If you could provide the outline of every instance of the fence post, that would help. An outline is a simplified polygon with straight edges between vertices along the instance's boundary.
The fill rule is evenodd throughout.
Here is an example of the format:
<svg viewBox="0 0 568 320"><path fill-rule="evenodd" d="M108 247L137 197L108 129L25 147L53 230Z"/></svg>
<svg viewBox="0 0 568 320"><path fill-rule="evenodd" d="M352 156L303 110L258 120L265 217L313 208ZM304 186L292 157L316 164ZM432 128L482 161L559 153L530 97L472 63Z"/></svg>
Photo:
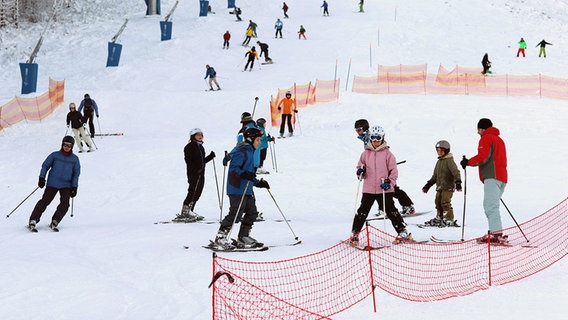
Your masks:
<svg viewBox="0 0 568 320"><path fill-rule="evenodd" d="M371 287L373 299L373 305L375 314L377 311L376 303L375 290L376 287L374 283L374 277L372 265L372 259L371 252L370 247L371 249L370 239L369 226L369 222L366 222L366 229L365 227L366 232L368 253L368 258L370 273L371 283Z"/></svg>

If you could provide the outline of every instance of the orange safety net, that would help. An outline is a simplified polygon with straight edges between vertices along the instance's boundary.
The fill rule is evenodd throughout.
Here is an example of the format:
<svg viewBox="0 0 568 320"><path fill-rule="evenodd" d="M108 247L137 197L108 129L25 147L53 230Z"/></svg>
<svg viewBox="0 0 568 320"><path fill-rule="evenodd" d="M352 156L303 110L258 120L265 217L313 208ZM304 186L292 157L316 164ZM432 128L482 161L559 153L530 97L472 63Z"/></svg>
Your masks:
<svg viewBox="0 0 568 320"><path fill-rule="evenodd" d="M377 76L365 77L355 76L352 91L357 93L378 94L400 93L409 94L423 93L442 94L468 94L502 96L537 96L558 99L568 99L568 79L557 78L541 75L520 76L516 75L481 75L482 68L469 68L457 66L451 71L440 65L437 74L427 74L426 64L414 66L399 65L395 66L379 66Z"/></svg>
<svg viewBox="0 0 568 320"><path fill-rule="evenodd" d="M0 130L7 127L15 124L23 120L30 120L37 121L43 119L49 115L64 102L64 81L58 81L51 79L49 81L49 90L44 94L31 98L16 97L4 105L0 107Z"/></svg>
<svg viewBox="0 0 568 320"><path fill-rule="evenodd" d="M422 302L441 300L471 294L494 285L502 285L523 279L547 268L568 254L568 197L553 208L531 220L503 231L508 235L510 246L496 246L483 243L479 244L476 239L446 243L415 243L393 244L394 237L368 224L359 236L360 244L371 246L374 250L356 249L344 241L332 247L316 253L296 258L271 262L249 262L230 259L214 254L213 265L213 274L217 275L212 283L213 319L326 319L347 309L373 294L373 288L378 288L403 299Z"/></svg>

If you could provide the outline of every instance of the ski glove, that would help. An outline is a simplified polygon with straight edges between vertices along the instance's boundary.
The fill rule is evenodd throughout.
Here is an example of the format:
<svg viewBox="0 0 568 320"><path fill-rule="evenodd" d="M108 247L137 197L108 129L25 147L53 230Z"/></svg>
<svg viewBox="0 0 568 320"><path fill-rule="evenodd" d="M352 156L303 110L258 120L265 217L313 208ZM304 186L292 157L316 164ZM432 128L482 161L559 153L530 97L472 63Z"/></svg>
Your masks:
<svg viewBox="0 0 568 320"><path fill-rule="evenodd" d="M468 159L464 156L462 160L461 159L460 164L464 170L465 170L468 165Z"/></svg>
<svg viewBox="0 0 568 320"><path fill-rule="evenodd" d="M462 190L462 182L460 181L456 181L455 186L456 191L461 192Z"/></svg>
<svg viewBox="0 0 568 320"><path fill-rule="evenodd" d="M76 196L77 192L77 187L72 187L70 193L70 197L73 198Z"/></svg>
<svg viewBox="0 0 568 320"><path fill-rule="evenodd" d="M212 150L209 155L209 156L211 159L215 158L216 155Z"/></svg>
<svg viewBox="0 0 568 320"><path fill-rule="evenodd" d="M266 181L262 179L257 183L256 187L257 186L259 188L263 188L270 189L270 187L267 181Z"/></svg>
<svg viewBox="0 0 568 320"><path fill-rule="evenodd" d="M278 107L279 112L281 109L281 107Z"/></svg>
<svg viewBox="0 0 568 320"><path fill-rule="evenodd" d="M423 194L424 193L427 193L433 184L434 183L427 182L422 189Z"/></svg>
<svg viewBox="0 0 568 320"><path fill-rule="evenodd" d="M240 176L242 179L249 180L251 181L255 179L256 175L255 174L251 172L246 172L246 171L242 173L241 172Z"/></svg>
<svg viewBox="0 0 568 320"><path fill-rule="evenodd" d="M391 183L390 179L386 178L380 186L383 190L387 191L387 190L391 189Z"/></svg>
<svg viewBox="0 0 568 320"><path fill-rule="evenodd" d="M223 159L223 165L226 166L228 165L228 163L231 159L230 155L227 152L225 156Z"/></svg>
<svg viewBox="0 0 568 320"><path fill-rule="evenodd" d="M356 172L357 177L360 179L362 178L362 177L365 173L365 169L363 168L358 168Z"/></svg>
<svg viewBox="0 0 568 320"><path fill-rule="evenodd" d="M45 179L40 177L38 183L38 187L40 188L44 188L46 183L46 180Z"/></svg>

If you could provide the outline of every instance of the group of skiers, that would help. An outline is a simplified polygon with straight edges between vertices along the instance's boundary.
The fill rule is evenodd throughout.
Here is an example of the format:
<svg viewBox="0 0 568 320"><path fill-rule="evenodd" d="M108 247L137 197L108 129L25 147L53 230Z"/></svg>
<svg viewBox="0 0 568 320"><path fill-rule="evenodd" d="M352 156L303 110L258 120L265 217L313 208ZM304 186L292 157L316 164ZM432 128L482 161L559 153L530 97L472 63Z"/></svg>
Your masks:
<svg viewBox="0 0 568 320"><path fill-rule="evenodd" d="M491 62L488 57L488 53L485 53L483 57L481 62L483 69L482 74L487 75L485 74L490 74L493 72L490 70L491 66ZM527 43L522 36L518 43L519 47L515 56L518 57L521 55L526 58L525 50L527 47ZM553 45L548 42L543 39L543 40L538 43L535 47L540 47L539 53L538 57L544 56L546 59L546 45Z"/></svg>

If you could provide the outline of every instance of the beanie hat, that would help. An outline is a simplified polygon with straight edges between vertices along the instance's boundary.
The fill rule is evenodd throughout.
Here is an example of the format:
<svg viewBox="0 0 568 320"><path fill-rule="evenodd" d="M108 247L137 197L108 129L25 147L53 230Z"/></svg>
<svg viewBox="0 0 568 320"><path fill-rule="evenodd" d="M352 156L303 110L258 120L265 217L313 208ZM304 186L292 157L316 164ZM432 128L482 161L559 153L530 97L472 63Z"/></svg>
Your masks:
<svg viewBox="0 0 568 320"><path fill-rule="evenodd" d="M486 129L493 126L493 125L490 119L486 118L481 118L483 119L480 119L477 125L477 128L482 129Z"/></svg>

